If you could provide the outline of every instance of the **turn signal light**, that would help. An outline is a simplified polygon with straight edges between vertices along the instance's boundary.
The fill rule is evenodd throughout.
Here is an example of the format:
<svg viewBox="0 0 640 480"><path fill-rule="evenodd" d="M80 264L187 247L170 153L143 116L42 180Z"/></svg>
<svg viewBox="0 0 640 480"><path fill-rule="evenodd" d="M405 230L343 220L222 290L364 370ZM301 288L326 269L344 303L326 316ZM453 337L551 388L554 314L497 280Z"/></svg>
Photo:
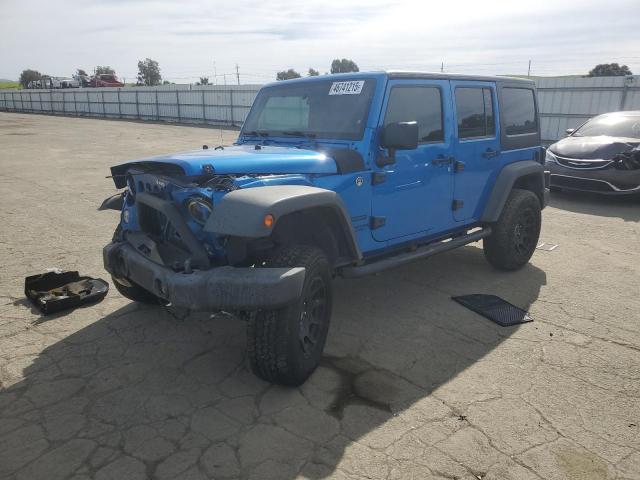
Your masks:
<svg viewBox="0 0 640 480"><path fill-rule="evenodd" d="M271 214L266 214L264 218L264 226L268 228L272 228L275 222L274 216Z"/></svg>

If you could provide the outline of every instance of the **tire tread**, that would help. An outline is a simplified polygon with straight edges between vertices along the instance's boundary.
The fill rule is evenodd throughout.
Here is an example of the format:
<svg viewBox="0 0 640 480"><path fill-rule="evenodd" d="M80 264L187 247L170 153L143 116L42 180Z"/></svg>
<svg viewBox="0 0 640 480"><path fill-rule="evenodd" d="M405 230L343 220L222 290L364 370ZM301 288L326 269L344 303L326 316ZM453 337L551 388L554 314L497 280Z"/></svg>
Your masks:
<svg viewBox="0 0 640 480"><path fill-rule="evenodd" d="M291 315L295 315L297 308L297 304L274 310L263 310L256 312L249 316L247 330L247 353L252 371L261 378L269 382L287 385L300 385L313 372L301 368L292 361L288 341L292 335L297 335L297 332L291 332ZM316 270L329 272L329 266L326 257L322 251L315 247L309 246L296 246L279 249L266 262L267 267L287 267L304 266L308 273Z"/></svg>

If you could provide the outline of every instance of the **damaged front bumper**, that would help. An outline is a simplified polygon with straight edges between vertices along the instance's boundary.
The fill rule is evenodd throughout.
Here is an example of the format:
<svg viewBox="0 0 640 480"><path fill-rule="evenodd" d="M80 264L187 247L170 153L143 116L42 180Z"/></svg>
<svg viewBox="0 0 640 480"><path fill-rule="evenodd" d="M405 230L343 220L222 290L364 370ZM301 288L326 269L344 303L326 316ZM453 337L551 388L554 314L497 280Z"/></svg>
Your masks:
<svg viewBox="0 0 640 480"><path fill-rule="evenodd" d="M613 168L597 169L588 169L570 168L551 162L546 162L546 169L550 170L551 187L597 193L609 195L621 195L636 194L640 193L640 170L622 170Z"/></svg>
<svg viewBox="0 0 640 480"><path fill-rule="evenodd" d="M127 241L111 243L103 248L103 257L105 269L115 277L127 279L176 306L198 311L235 310L247 310L263 308L277 308L293 301L300 297L305 276L305 268L240 268L228 266L217 267L206 270L195 270L190 273L178 272L150 260L140 253Z"/></svg>

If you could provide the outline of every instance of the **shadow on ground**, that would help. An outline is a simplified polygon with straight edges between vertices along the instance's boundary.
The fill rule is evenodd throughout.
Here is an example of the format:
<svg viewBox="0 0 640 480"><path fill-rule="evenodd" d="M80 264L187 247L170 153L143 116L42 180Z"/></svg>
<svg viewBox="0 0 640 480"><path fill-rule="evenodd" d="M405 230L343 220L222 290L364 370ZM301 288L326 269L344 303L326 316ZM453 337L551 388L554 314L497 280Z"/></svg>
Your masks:
<svg viewBox="0 0 640 480"><path fill-rule="evenodd" d="M562 191L560 192L553 192L550 197L549 206L560 209L578 213L609 217L617 217L629 222L636 222L640 221L640 195L632 196L615 196L601 195L584 192L574 192Z"/></svg>
<svg viewBox="0 0 640 480"><path fill-rule="evenodd" d="M69 336L60 339L40 352L25 346L23 364L6 367L20 369L22 379L0 392L0 475L26 479L85 478L184 478L321 478L345 474L373 478L389 476L393 463L385 460L387 453L396 459L403 452L392 452L408 431L422 428L421 438L444 439L465 422L454 405L445 405L433 392L488 355L519 327L501 328L454 303L449 296L470 293L495 293L526 309L536 299L547 278L542 271L530 265L515 273L497 273L485 263L480 249L469 247L370 278L337 282L333 323L323 364L306 384L297 390L269 385L255 378L246 368L244 324L229 315L194 315L179 323L160 308L127 305ZM52 322L65 322L63 316Z"/></svg>

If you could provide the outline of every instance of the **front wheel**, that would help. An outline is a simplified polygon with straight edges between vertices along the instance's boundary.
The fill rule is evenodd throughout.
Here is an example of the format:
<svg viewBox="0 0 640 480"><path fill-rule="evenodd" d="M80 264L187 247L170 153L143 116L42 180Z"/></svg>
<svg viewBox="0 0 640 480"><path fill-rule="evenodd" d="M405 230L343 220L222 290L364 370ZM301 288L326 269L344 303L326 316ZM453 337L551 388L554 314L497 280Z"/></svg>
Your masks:
<svg viewBox="0 0 640 480"><path fill-rule="evenodd" d="M296 246L279 249L266 263L266 267L306 267L305 278L300 298L288 305L279 309L259 311L249 317L247 335L247 348L250 365L256 375L269 382L292 386L300 385L310 376L319 364L327 337L332 306L332 284L331 270L326 256L321 250L310 246Z"/></svg>
<svg viewBox="0 0 640 480"><path fill-rule="evenodd" d="M141 303L158 305L163 302L160 298L143 288L129 280L125 279L120 279L112 276L112 280L118 292L126 298L133 301Z"/></svg>
<svg viewBox="0 0 640 480"><path fill-rule="evenodd" d="M541 226L541 210L539 198L531 191L519 189L512 189L498 221L493 225L491 235L485 238L483 242L484 253L487 260L495 267L504 270L517 270L526 264L533 254L538 242Z"/></svg>

